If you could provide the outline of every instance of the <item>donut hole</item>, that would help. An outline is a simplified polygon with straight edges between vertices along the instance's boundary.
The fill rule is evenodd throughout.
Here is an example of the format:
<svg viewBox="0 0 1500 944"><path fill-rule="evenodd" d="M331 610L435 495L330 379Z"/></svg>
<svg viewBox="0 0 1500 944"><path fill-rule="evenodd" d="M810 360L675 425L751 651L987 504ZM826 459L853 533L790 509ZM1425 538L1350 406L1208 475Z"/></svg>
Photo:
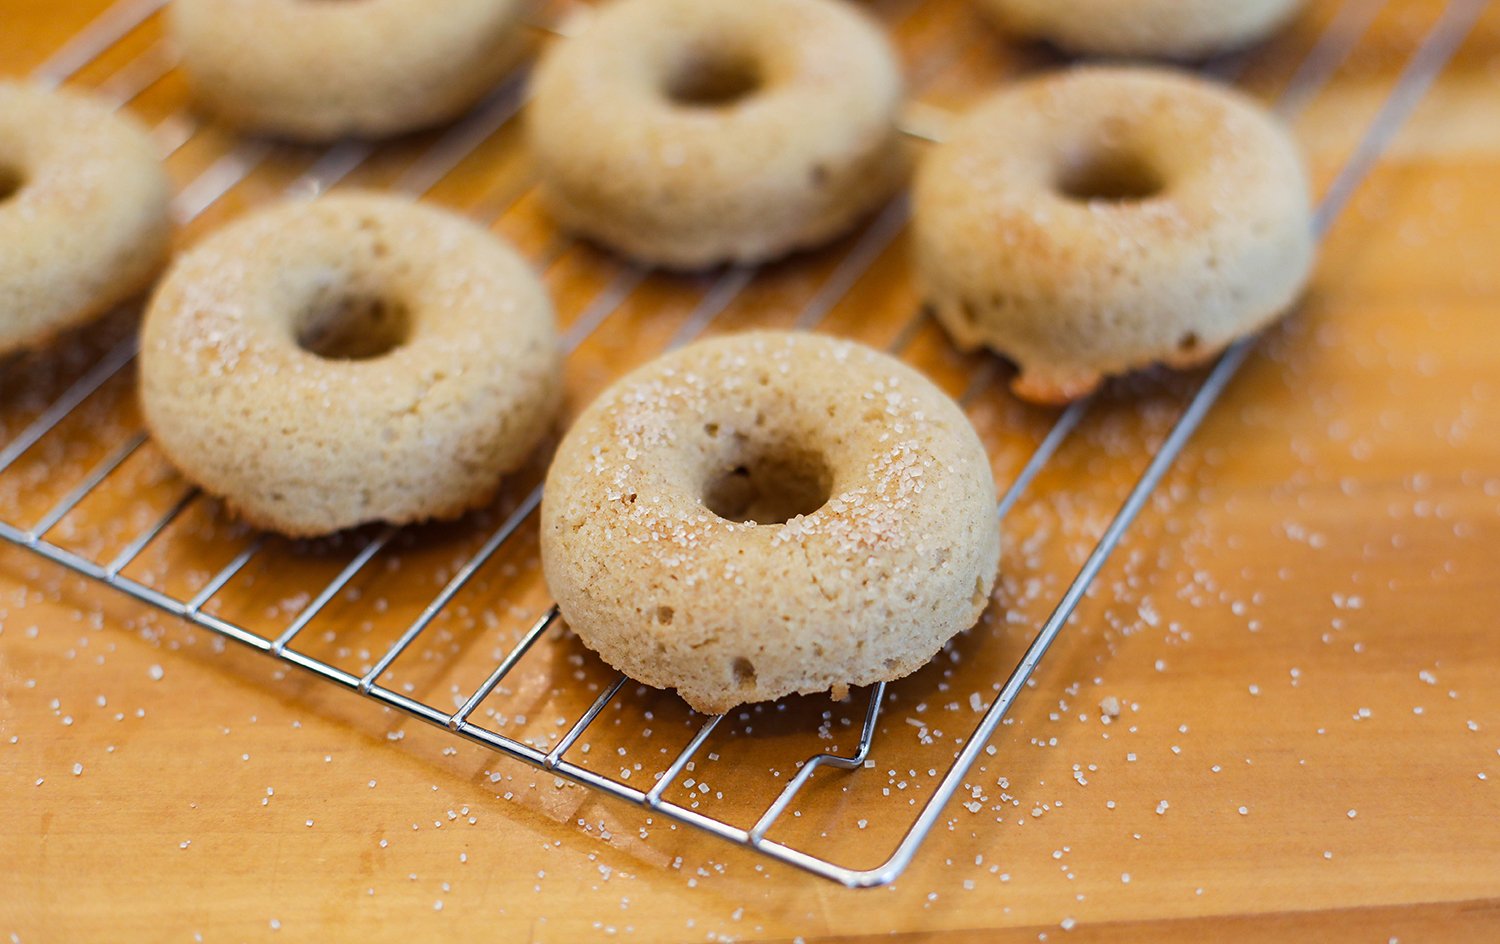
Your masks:
<svg viewBox="0 0 1500 944"><path fill-rule="evenodd" d="M1072 155L1061 164L1056 182L1057 189L1064 197L1081 202L1102 202L1125 203L1145 201L1159 195L1165 189L1165 181L1155 167L1139 154L1124 150L1107 149L1085 151Z"/></svg>
<svg viewBox="0 0 1500 944"><path fill-rule="evenodd" d="M723 50L698 50L685 55L668 74L665 91L668 99L677 105L692 108L723 108L749 97L762 87L762 77L757 60L746 54Z"/></svg>
<svg viewBox="0 0 1500 944"><path fill-rule="evenodd" d="M801 515L811 514L823 506L831 496L832 476L822 456L812 451L785 445L773 448L746 448L723 465L709 479L704 490L703 503L711 512L729 521L762 524L779 524Z"/></svg>
<svg viewBox="0 0 1500 944"><path fill-rule="evenodd" d="M2 164L0 164L0 203L7 201L18 193L25 186L25 177L19 169Z"/></svg>
<svg viewBox="0 0 1500 944"><path fill-rule="evenodd" d="M322 296L308 306L296 323L296 343L304 350L318 357L331 360L368 360L384 355L404 344L410 334L410 313L406 305L399 300L375 294L341 291Z"/></svg>

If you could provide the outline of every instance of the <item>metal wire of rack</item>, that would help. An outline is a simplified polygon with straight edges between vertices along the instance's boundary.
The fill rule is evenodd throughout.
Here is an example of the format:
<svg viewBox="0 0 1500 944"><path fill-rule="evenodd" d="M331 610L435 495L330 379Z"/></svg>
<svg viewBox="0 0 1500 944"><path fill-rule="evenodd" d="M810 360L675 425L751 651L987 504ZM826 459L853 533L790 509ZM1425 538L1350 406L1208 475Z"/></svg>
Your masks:
<svg viewBox="0 0 1500 944"><path fill-rule="evenodd" d="M108 560L95 560L49 539L49 534L148 441L140 431L92 466L79 483L29 526L0 519L0 538L143 602L410 716L512 758L846 886L867 887L890 883L907 867L1046 653L1159 483L1256 345L1248 338L1228 348L1214 364L1008 677L889 856L874 868L851 868L766 836L819 768L862 768L872 750L886 685L870 688L855 751L809 756L749 828L736 826L665 797L724 718L708 717L646 790L568 760L567 754L627 683L619 675L546 751L473 720L476 711L560 617L554 605L538 617L455 711L446 711L380 683L386 672L520 529L541 503L540 484L526 494L367 671L356 674L293 648L298 636L398 533L393 527L380 530L276 635L263 634L205 611L205 606L267 546L264 538L255 538L190 596L174 596L123 573L201 494L192 488ZM1318 205L1314 225L1321 238L1483 12L1488 0L1451 0L1419 44ZM438 138L405 170L395 187L417 197L431 190L468 155L519 114L525 102L524 66L477 109ZM1384 5L1380 0L1345 0L1291 77L1275 107L1287 117L1300 110L1335 73ZM797 315L797 328L817 326L901 232L909 214L905 198L897 198L871 222ZM155 15L167 0L121 0L72 38L32 75L53 86L69 79ZM0 450L1 476L131 363L137 351L132 337L106 353ZM179 192L175 206L180 221L193 220L255 170L272 149L264 141L240 141ZM1093 398L1078 401L1061 413L997 503L997 519L1003 520L1090 410ZM734 267L718 276L668 343L676 347L701 333L756 278L756 268ZM176 65L170 49L157 42L100 85L95 92L121 106L169 73ZM346 142L329 148L286 188L291 195L319 193L347 177L376 152L368 143ZM588 303L563 336L566 350L575 350L650 273L627 266ZM181 110L157 125L156 134L168 156L192 140L198 129L193 117ZM962 399L968 401L992 378L992 361L976 373ZM923 321L918 311L890 345L903 350ZM1229 78L1241 63L1233 59L1218 63L1219 78ZM557 258L566 243L556 236L542 259Z"/></svg>

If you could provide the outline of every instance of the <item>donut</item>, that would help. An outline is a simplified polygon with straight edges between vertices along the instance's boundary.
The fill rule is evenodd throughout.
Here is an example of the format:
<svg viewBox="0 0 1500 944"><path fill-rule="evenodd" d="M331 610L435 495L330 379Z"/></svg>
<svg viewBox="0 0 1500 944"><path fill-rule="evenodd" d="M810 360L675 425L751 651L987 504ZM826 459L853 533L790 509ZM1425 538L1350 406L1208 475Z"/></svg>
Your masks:
<svg viewBox="0 0 1500 944"><path fill-rule="evenodd" d="M847 693L848 687L901 677L924 665L952 636L976 623L996 582L1000 543L990 462L972 426L953 401L911 367L862 345L812 333L756 332L708 340L668 353L619 380L586 409L564 437L547 476L541 510L541 554L545 579L568 626L609 664L648 686L676 689L694 709L711 714L793 693Z"/></svg>
<svg viewBox="0 0 1500 944"><path fill-rule="evenodd" d="M1302 7L1304 0L1065 0L980 0L980 5L1003 31L1025 38L1041 39L1076 54L1192 60L1246 46L1265 38L1289 20Z"/></svg>
<svg viewBox="0 0 1500 944"><path fill-rule="evenodd" d="M914 190L914 243L922 294L960 349L988 346L1017 363L1014 391L1025 399L1052 404L1083 396L1108 377L1160 362L1173 367L1192 367L1278 317L1297 299L1308 277L1314 254L1307 177L1297 148L1284 126L1243 95L1185 74L1143 67L1085 67L1012 85L971 110L922 160Z"/></svg>
<svg viewBox="0 0 1500 944"><path fill-rule="evenodd" d="M830 0L620 0L601 10L586 34L551 46L537 68L527 126L544 204L561 225L638 260L671 268L692 269L727 262L753 263L826 242L849 229L898 187L907 166L895 123L903 92L897 58L876 24L864 12Z"/></svg>
<svg viewBox="0 0 1500 944"><path fill-rule="evenodd" d="M445 122L474 103L513 66L521 49L521 0L362 0L353 3L328 0L175 0L169 5L170 26L197 103L217 118L245 130L312 143L347 136L380 138Z"/></svg>
<svg viewBox="0 0 1500 944"><path fill-rule="evenodd" d="M551 305L544 290L517 254L488 232L452 214L395 197L353 192L260 210L221 229L175 261L149 304L142 331L140 390L145 419L156 444L181 473L251 524L295 537L319 536L368 522L404 523L451 518L489 501L503 475L516 469L548 430L560 397L560 360Z"/></svg>
<svg viewBox="0 0 1500 944"><path fill-rule="evenodd" d="M18 83L0 82L0 356L39 346L61 331L84 323L145 289L164 264L172 236L169 209L171 186L149 133L132 119L96 101L71 92L49 91Z"/></svg>

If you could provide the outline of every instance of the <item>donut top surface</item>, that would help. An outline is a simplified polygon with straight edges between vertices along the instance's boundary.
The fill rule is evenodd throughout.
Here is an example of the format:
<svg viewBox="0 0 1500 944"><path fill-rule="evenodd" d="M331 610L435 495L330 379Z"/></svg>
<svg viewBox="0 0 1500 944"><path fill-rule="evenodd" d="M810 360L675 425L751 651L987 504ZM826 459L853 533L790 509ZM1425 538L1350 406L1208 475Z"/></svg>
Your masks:
<svg viewBox="0 0 1500 944"><path fill-rule="evenodd" d="M83 242L97 237L85 229L71 233L39 233L30 229L42 218L61 212L96 229L123 225L114 215L138 210L136 203L148 201L160 212L165 206L171 190L148 131L134 119L91 98L64 90L46 90L23 83L0 81L0 233L8 254L26 253L39 236ZM121 194L115 189L133 184L138 194ZM55 252L68 251L64 245L34 247Z"/></svg>
<svg viewBox="0 0 1500 944"><path fill-rule="evenodd" d="M948 490L957 469L934 444L973 436L966 419L925 378L895 360L856 343L821 337L759 332L725 339L664 358L629 377L590 407L577 426L583 433L573 450L586 450L587 484L568 489L594 503L616 539L652 546L665 566L683 564L686 551L708 551L716 536L735 535L765 548L816 543L845 556L921 544L920 525L937 525L941 504L920 501L923 492ZM689 570L682 578L690 584L707 571Z"/></svg>
<svg viewBox="0 0 1500 944"><path fill-rule="evenodd" d="M1005 30L1025 36L1043 39L1076 53L1123 56L1152 56L1180 59L1199 58L1261 39L1291 18L1306 0L1098 0L979 0Z"/></svg>
<svg viewBox="0 0 1500 944"><path fill-rule="evenodd" d="M366 63L364 67L394 70L403 65L426 66L433 55L445 48L453 59L465 60L479 44L491 43L493 27L514 23L522 7L521 0L249 0L173 0L171 13L176 27L194 36L209 31L229 39L237 33L259 37L278 30L281 41L254 52L270 66L305 67L322 62L337 65L354 64L353 59L380 50L391 58L382 63Z"/></svg>
<svg viewBox="0 0 1500 944"><path fill-rule="evenodd" d="M542 554L547 580L569 625L607 661L647 684L678 689L699 710L720 711L736 704L899 677L926 662L953 634L974 624L993 586L999 549L990 463L971 425L953 402L911 367L861 345L820 335L758 332L709 340L663 356L621 379L585 411L566 436L549 472L542 507Z"/></svg>
<svg viewBox="0 0 1500 944"><path fill-rule="evenodd" d="M413 130L451 118L485 94L512 66L521 48L521 0L176 0L167 8L173 35L198 103L219 118L246 129L309 141L329 140L344 135L379 137Z"/></svg>
<svg viewBox="0 0 1500 944"><path fill-rule="evenodd" d="M860 10L827 0L762 0L752 3L687 0L621 0L603 7L586 33L552 47L540 63L535 80L536 106L528 113L532 133L545 143L569 140L578 127L608 136L610 147L581 149L578 159L595 161L597 166L573 169L570 177L594 179L596 188L655 186L655 192L621 194L633 202L658 198L668 204L714 198L725 180L765 181L771 196L788 184L776 169L794 156L802 186L815 185L801 165L807 154L827 153L831 159L887 140L902 94L901 78L889 46L877 24ZM640 166L652 168L648 177L637 172Z"/></svg>
<svg viewBox="0 0 1500 944"><path fill-rule="evenodd" d="M148 131L128 115L81 94L0 81L0 268L0 354L31 344L100 311L141 289L159 269L168 248L171 228L168 211L172 187Z"/></svg>
<svg viewBox="0 0 1500 944"><path fill-rule="evenodd" d="M174 318L147 321L144 338L150 349L187 365L222 391L238 386L258 399L357 393L361 398L391 397L394 408L413 392L409 385L441 384L445 376L465 371L477 344L505 336L505 362L521 373L537 370L536 355L550 350L552 320L549 304L522 260L468 220L405 199L371 192L346 192L307 202L289 202L258 211L209 236L178 259L154 298L151 309L184 313ZM337 323L352 307L363 309L341 330ZM487 370L499 368L486 355Z"/></svg>
<svg viewBox="0 0 1500 944"><path fill-rule="evenodd" d="M17 82L0 82L0 193L5 194L0 206L0 217L18 222L35 217L43 210L59 205L77 213L88 213L107 197L103 187L122 158L117 152L127 135L109 133L118 127L143 132L135 122L86 97L62 90L47 90ZM146 150L153 162L157 155ZM149 147L149 139L137 144Z"/></svg>
<svg viewBox="0 0 1500 944"><path fill-rule="evenodd" d="M975 216L988 218L998 244L1022 252L1095 254L1101 258L1157 246L1163 238L1188 244L1215 227L1254 227L1256 218L1276 213L1265 202L1306 201L1305 174L1294 150L1259 147L1268 134L1284 140L1286 131L1257 103L1238 92L1170 70L1141 67L1082 67L1009 86L964 116L920 168L918 185L927 200L970 205ZM1032 264L1045 265L1047 258L1031 258Z"/></svg>
<svg viewBox="0 0 1500 944"><path fill-rule="evenodd" d="M309 409L308 404L358 402L367 413L416 419L463 407L450 394L488 376L497 392L552 388L557 356L551 305L523 261L482 229L463 218L398 197L348 191L309 202L289 202L258 211L213 234L176 260L153 298L143 330L143 357L165 367L151 376L178 400L191 396L247 415L295 415L305 436L351 435L344 411Z"/></svg>
<svg viewBox="0 0 1500 944"><path fill-rule="evenodd" d="M494 49L495 34L514 25L520 15L522 0L218 0L173 0L170 12L180 42L185 41L192 51L234 53L235 38L277 38L219 62L193 55L190 62L196 69L243 72L252 68L267 75L265 93L274 91L269 75L284 79L283 95L290 100L300 82L305 93L317 91L315 80L335 81L342 93L344 83L362 76L375 87L397 86L415 70L423 76L433 73L445 57L450 64L471 64L476 54Z"/></svg>

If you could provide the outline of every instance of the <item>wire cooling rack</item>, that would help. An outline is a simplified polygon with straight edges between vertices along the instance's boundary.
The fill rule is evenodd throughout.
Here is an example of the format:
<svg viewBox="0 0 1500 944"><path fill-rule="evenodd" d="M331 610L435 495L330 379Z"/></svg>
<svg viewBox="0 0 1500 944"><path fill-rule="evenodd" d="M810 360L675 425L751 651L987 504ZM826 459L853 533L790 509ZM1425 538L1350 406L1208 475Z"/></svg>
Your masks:
<svg viewBox="0 0 1500 944"><path fill-rule="evenodd" d="M82 473L26 524L0 519L0 538L160 609L395 710L557 776L850 887L887 884L901 874L940 819L1038 665L1159 483L1255 346L1250 338L1227 349L1190 394L1144 470L1004 682L996 671L988 704L973 703L979 718L942 760L946 766L910 821L900 823L894 850L872 868L847 867L805 844L769 838L821 768L872 768L882 708L896 696L882 683L865 692L862 703L820 713L819 739L851 739L852 749L794 753L781 759L796 773L753 788L770 798L752 820L737 824L713 814L707 785L685 777L706 750L727 716L701 718L608 671L576 647L568 662L543 667L554 684L575 684L596 696L581 713L557 720L554 732L527 737L525 716L480 707L499 694L540 640L561 631L556 606L536 604L539 615L498 649L479 683L453 687L450 711L392 681L391 670L486 575L508 553L502 572L535 566L535 559L513 553L541 499L541 484L509 486L499 508L426 540L465 548L457 565L436 567L441 586L411 619L392 628L394 639L351 669L314 655L308 628L323 613L327 622L390 623L390 614L355 591L378 557L413 529L368 530L351 539L358 550L340 566L350 540L309 547L244 533L220 521L206 545L229 558L185 590L127 571L153 551L176 572L205 551L204 542L173 527L191 510L222 519L213 503L165 472L162 477L177 494L139 528L119 535L112 553L88 553L59 538L82 508L149 446L129 405L135 337L129 332L68 378L46 404L17 420L15 404L0 405L0 428L12 432L0 450L0 482L29 461L31 482L49 478L72 460L54 441L93 423L84 413L94 401L109 399L114 420L97 424L101 435L124 431L118 443L91 443ZM154 129L168 157L188 147L226 145L178 194L175 207L182 223L195 220L262 173L276 181L267 195L321 193L382 156L382 147L344 142L308 158L299 174L274 173L290 161L281 147L253 139L214 139L178 101ZM66 83L111 55L124 61L93 90L121 107L164 84L170 97L176 55L158 36L162 0L122 0L69 40L32 77L43 84ZM1318 204L1314 226L1324 234L1482 13L1485 0L1452 0L1424 35ZM485 148L518 149L509 134L526 101L524 65L470 115L422 141L390 186L416 196L427 195ZM1274 107L1288 118L1313 99L1359 43L1385 4L1350 0L1340 6L1285 80ZM908 205L898 197L853 238L796 314L796 327L815 329L868 274L905 227ZM688 738L678 749L654 748L663 761L647 787L630 783L630 766L611 774L587 757L585 735L611 710L611 726L650 738L650 725L675 709ZM260 579L277 570L328 572L326 582L296 598L282 621L264 632L214 610L231 581ZM563 344L571 355L633 296L649 295L651 271L618 265L566 327ZM681 345L704 331L742 294L752 291L762 270L735 266L712 276L664 346ZM998 500L997 518L1003 521L1096 403L1091 396L1059 413ZM967 47L949 42L917 54L912 84L915 96ZM530 191L523 181L497 184L475 216L492 225ZM961 401L970 404L999 371L995 359L980 359ZM532 256L542 269L555 264L571 244L554 233ZM1232 81L1251 54L1214 61L1205 71ZM901 354L924 323L917 311L888 347ZM503 589L481 599L480 607L524 611L527 602L505 600ZM918 4L877 3L888 20L911 16ZM719 751L751 750L751 738L729 738ZM760 757L794 739L777 737L755 747ZM752 718L760 723L767 715L743 711L725 728ZM626 713L622 703L635 700L649 707ZM537 16L564 23L551 7Z"/></svg>

